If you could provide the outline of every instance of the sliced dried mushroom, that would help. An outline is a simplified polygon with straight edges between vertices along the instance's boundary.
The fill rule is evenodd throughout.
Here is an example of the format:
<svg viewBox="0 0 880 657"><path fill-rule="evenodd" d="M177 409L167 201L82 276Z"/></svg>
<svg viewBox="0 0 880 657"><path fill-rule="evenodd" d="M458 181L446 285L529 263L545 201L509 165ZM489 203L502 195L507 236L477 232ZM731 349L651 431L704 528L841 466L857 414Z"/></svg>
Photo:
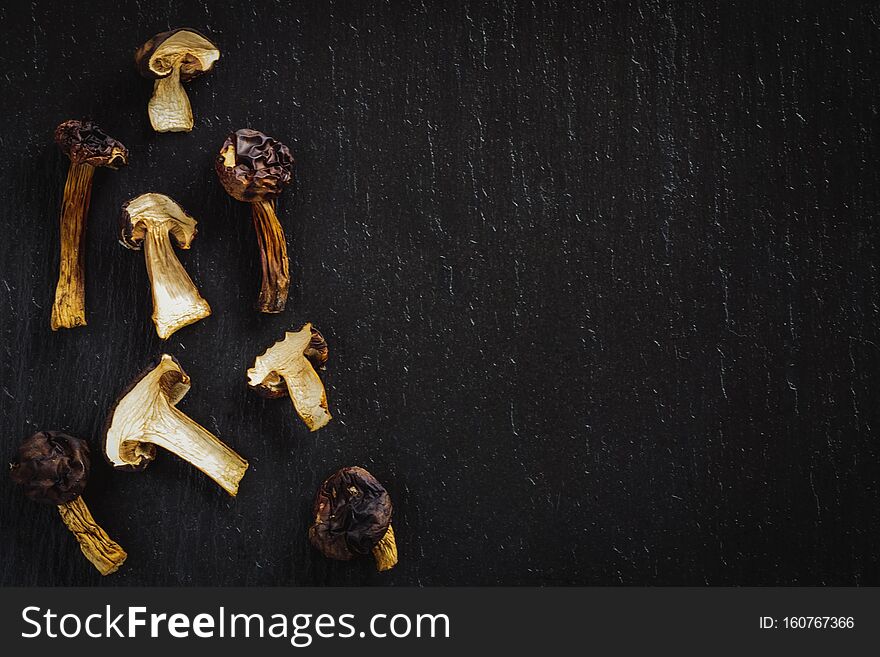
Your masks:
<svg viewBox="0 0 880 657"><path fill-rule="evenodd" d="M63 520L78 541L81 551L103 576L116 572L127 558L127 554L94 520L81 496L87 484L90 470L89 448L86 441L55 431L41 431L26 439L19 448L18 462L11 464L11 477L15 483L21 486L26 497L37 502L56 505Z"/></svg>
<svg viewBox="0 0 880 657"><path fill-rule="evenodd" d="M120 244L136 251L143 248L152 291L154 310L152 318L160 338L166 339L179 329L210 315L210 306L203 298L176 256L171 241L172 235L181 249L189 249L197 233L196 220L185 212L175 201L165 195L148 192L129 201L122 208Z"/></svg>
<svg viewBox="0 0 880 657"><path fill-rule="evenodd" d="M323 482L316 495L314 506L315 519L309 530L309 539L312 545L328 558L339 560L349 560L358 555L373 554L378 570L385 571L395 566L397 562L397 549L391 522L393 506L386 489L365 469L356 466L343 468Z"/></svg>
<svg viewBox="0 0 880 657"><path fill-rule="evenodd" d="M60 269L51 316L51 329L86 326L85 303L85 275L84 271L85 233L94 171L96 167L118 168L128 163L128 151L122 143L109 136L91 121L69 120L56 127L54 138L60 149L71 159L64 191L60 222Z"/></svg>
<svg viewBox="0 0 880 657"><path fill-rule="evenodd" d="M292 179L294 161L290 151L284 144L258 131L250 129L241 129L227 136L215 161L216 172L227 193L237 200L251 204L253 221L257 235L261 254L262 270L262 281L257 306L260 311L266 313L278 313L283 311L287 302L290 280L286 240L283 229L275 213L275 200Z"/></svg>
<svg viewBox="0 0 880 657"><path fill-rule="evenodd" d="M249 464L215 436L177 409L176 405L189 391L192 382L174 358L163 354L158 363L140 376L121 397L108 418L104 444L105 456L114 467L124 470L142 470L156 458L156 446L162 447L193 465L211 478L232 496L237 494L240 481Z"/></svg>
<svg viewBox="0 0 880 657"><path fill-rule="evenodd" d="M256 359L252 368L248 370L249 387L265 397L276 398L289 395L296 411L311 431L319 430L331 420L324 386L314 367L322 367L327 360L328 348L322 335L307 322L298 332L287 332L284 339L276 343Z"/></svg>
<svg viewBox="0 0 880 657"><path fill-rule="evenodd" d="M188 28L180 28L155 35L135 52L135 61L141 75L155 80L153 94L148 105L148 112L153 129L158 132L190 132L194 124L190 101L181 83L211 70L220 56L219 48L198 31Z"/></svg>

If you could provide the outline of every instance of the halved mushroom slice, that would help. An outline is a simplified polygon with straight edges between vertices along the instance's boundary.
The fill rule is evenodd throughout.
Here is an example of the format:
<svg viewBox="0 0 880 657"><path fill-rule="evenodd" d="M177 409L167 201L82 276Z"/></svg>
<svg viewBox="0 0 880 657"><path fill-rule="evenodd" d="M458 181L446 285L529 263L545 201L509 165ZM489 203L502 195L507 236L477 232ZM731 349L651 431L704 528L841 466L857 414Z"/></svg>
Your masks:
<svg viewBox="0 0 880 657"><path fill-rule="evenodd" d="M193 117L190 103L181 83L209 71L220 56L218 47L194 29L180 28L155 35L137 50L135 58L139 72L145 77L156 79L153 95L147 107L152 127L158 132L187 132L193 129Z"/></svg>
<svg viewBox="0 0 880 657"><path fill-rule="evenodd" d="M331 418L328 407L325 389L313 366L314 362L320 367L327 359L328 350L323 336L308 323L299 331L286 333L284 339L276 343L255 360L254 366L247 371L250 388L266 397L273 398L289 395L298 414L312 432L327 424Z"/></svg>
<svg viewBox="0 0 880 657"><path fill-rule="evenodd" d="M189 392L191 381L174 358L163 354L157 365L143 374L123 395L117 403L108 420L104 444L105 456L114 467L125 470L143 470L156 456L156 446L162 447L190 463L210 477L233 497L237 494L239 483L249 464L216 437L177 409L176 404Z"/></svg>
<svg viewBox="0 0 880 657"><path fill-rule="evenodd" d="M134 250L144 250L148 274L150 279L154 306L153 320L160 338L166 339L179 329L210 315L211 311L209 304L202 298L188 274L175 255L170 236L173 236L181 249L189 249L197 233L196 221L168 196L155 193L147 193L132 199L123 206L120 244Z"/></svg>

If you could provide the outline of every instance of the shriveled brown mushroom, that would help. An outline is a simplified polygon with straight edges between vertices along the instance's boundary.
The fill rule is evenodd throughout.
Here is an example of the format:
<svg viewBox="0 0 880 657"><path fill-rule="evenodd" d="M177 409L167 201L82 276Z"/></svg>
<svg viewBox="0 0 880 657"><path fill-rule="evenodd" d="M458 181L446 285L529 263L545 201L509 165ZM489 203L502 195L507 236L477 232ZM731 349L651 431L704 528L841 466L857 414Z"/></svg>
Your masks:
<svg viewBox="0 0 880 657"><path fill-rule="evenodd" d="M263 313L279 313L285 309L290 285L289 264L285 234L275 212L275 200L292 180L294 160L287 146L257 130L241 129L228 135L215 161L215 169L219 179L230 196L251 205L253 223L257 234L261 257L262 279L257 308Z"/></svg>
<svg viewBox="0 0 880 657"><path fill-rule="evenodd" d="M193 465L211 478L232 496L237 494L240 481L248 466L247 462L215 436L176 408L177 403L186 395L191 386L191 381L175 359L168 354L162 355L158 363L140 376L127 390L119 400L108 418L103 449L108 460L114 467L124 470L140 470L146 468L156 457L156 446L162 447Z"/></svg>
<svg viewBox="0 0 880 657"><path fill-rule="evenodd" d="M28 498L37 502L56 505L63 521L76 538L82 552L102 575L108 575L116 571L126 561L127 554L95 521L81 496L87 484L90 471L89 447L87 441L56 431L41 431L26 439L19 448L18 462L11 465L11 479L21 487Z"/></svg>
<svg viewBox="0 0 880 657"><path fill-rule="evenodd" d="M158 132L190 132L194 124L190 101L181 83L211 70L220 55L219 49L202 34L192 28L180 28L155 35L135 52L135 62L142 76L155 80L153 94L148 105L148 112L153 129Z"/></svg>
<svg viewBox="0 0 880 657"><path fill-rule="evenodd" d="M128 151L122 143L109 136L91 121L70 120L58 125L54 137L57 144L70 160L70 165L64 191L60 223L61 242L59 276L51 316L51 330L86 326L85 303L85 276L84 269L85 233L94 172L96 167L118 168L128 163Z"/></svg>
<svg viewBox="0 0 880 657"><path fill-rule="evenodd" d="M355 466L341 469L323 482L316 495L314 506L315 519L308 532L311 544L329 558L339 560L350 560L356 556L372 553L379 571L389 570L397 564L398 554L394 533L391 524L393 506L389 495L380 482L364 468Z"/></svg>
<svg viewBox="0 0 880 657"><path fill-rule="evenodd" d="M260 356L256 357L253 367L247 371L250 388L269 399L289 395L296 411L312 432L328 424L331 418L324 387L314 365L321 367L327 361L328 349L322 335L307 322L298 332L287 332L284 339L276 343Z"/></svg>
<svg viewBox="0 0 880 657"><path fill-rule="evenodd" d="M165 195L154 193L147 193L128 201L122 211L120 244L136 251L143 248L152 291L154 311L152 316L159 338L166 339L179 329L210 315L211 311L209 304L203 299L195 285L175 255L171 240L172 235L181 249L189 249L197 233L196 220L185 212L177 203Z"/></svg>

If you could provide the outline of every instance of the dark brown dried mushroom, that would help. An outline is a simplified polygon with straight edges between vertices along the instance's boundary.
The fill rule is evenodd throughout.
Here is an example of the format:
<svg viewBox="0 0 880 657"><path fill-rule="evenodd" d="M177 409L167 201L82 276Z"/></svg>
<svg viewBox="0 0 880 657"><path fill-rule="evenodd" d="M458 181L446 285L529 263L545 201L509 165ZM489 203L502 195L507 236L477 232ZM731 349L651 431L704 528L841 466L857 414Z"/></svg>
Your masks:
<svg viewBox="0 0 880 657"><path fill-rule="evenodd" d="M391 569L397 562L397 549L391 522L393 506L386 489L365 469L356 466L343 468L323 482L317 493L314 505L315 519L309 530L309 539L312 545L328 558L339 560L349 560L358 555L373 554L379 571Z"/></svg>
<svg viewBox="0 0 880 657"><path fill-rule="evenodd" d="M156 458L156 446L161 447L175 454L205 473L233 497L237 494L240 481L249 464L215 436L175 407L191 388L191 381L176 360L169 355L162 355L158 363L146 371L124 392L108 418L103 450L110 464L121 470L143 470Z"/></svg>
<svg viewBox="0 0 880 657"><path fill-rule="evenodd" d="M89 121L70 120L58 125L54 135L55 141L71 161L65 186L60 222L60 269L51 316L51 329L86 326L85 305L85 282L84 265L85 233L93 176L96 167L118 168L128 163L128 151L122 143L109 136L95 124Z"/></svg>
<svg viewBox="0 0 880 657"><path fill-rule="evenodd" d="M138 49L135 54L136 65L141 75L155 80L153 94L148 105L148 112L153 129L158 132L190 132L194 124L190 101L180 82L189 80L211 70L220 56L218 48L202 34L190 28L180 28L155 35Z"/></svg>
<svg viewBox="0 0 880 657"><path fill-rule="evenodd" d="M81 496L87 484L90 468L89 449L86 441L55 431L45 431L34 434L19 446L18 462L11 465L11 477L15 483L22 487L24 494L33 501L56 505L64 522L76 538L84 555L104 576L115 572L127 558L127 554L94 520Z"/></svg>
<svg viewBox="0 0 880 657"><path fill-rule="evenodd" d="M312 432L328 424L331 418L324 386L315 369L326 362L329 351L322 335L308 323L296 332L287 332L284 339L276 343L255 359L253 367L247 371L249 387L266 398L277 398L289 395L296 411Z"/></svg>
<svg viewBox="0 0 880 657"><path fill-rule="evenodd" d="M122 211L120 243L130 249L139 250L143 248L151 286L154 309L152 316L159 338L166 339L179 329L210 315L211 309L175 255L171 240L172 236L181 249L189 249L197 233L195 219L186 213L177 203L167 196L155 193L147 193L128 201L123 207Z"/></svg>
<svg viewBox="0 0 880 657"><path fill-rule="evenodd" d="M242 129L228 135L215 162L216 172L226 191L235 199L251 204L253 221L257 234L261 254L262 270L262 284L257 306L262 313L277 313L283 311L287 301L290 279L286 240L284 233L275 213L275 199L292 179L294 160L289 149L282 143L258 131L250 129Z"/></svg>

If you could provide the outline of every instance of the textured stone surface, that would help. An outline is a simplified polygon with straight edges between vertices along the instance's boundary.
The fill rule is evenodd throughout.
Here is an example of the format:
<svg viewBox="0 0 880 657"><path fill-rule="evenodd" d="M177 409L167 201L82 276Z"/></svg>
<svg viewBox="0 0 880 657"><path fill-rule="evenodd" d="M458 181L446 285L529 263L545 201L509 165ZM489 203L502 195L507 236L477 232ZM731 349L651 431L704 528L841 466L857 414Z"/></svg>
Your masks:
<svg viewBox="0 0 880 657"><path fill-rule="evenodd" d="M120 390L161 350L178 356L194 387L180 406L252 464L234 501L193 468L165 453L142 474L116 473L96 461L85 499L104 528L130 553L124 568L104 581L82 557L54 510L27 502L0 476L0 584L790 584L880 584L878 253L878 11L872 2L834 6L709 3L503 3L250 3L115 2L89 8L41 0L0 9L4 172L0 248L0 451L11 459L18 441L38 429L60 429L89 439L96 455L105 414ZM295 188L282 194L279 211L289 239L293 283L287 312L274 317L251 310L259 288L259 260L249 208L229 198L212 172L213 158L230 129L253 126L289 144L297 160ZM48 322L58 264L58 215L67 162L51 141L58 122L89 116L131 149L128 168L95 174L86 258L88 327L52 334ZM144 263L116 243L119 207L147 190L169 194L199 220L200 237L179 256L215 313L161 343L155 335ZM306 540L314 491L328 475L345 465L362 465L385 484L393 500L400 565L381 575L369 559L340 564L322 558ZM186 84L196 121L193 133L157 135L145 113L152 88L134 69L133 52L150 34L187 24L212 37L223 53L213 73ZM257 354L308 320L326 336L331 355L324 378L334 420L311 435L285 400L264 400L247 389L245 372Z"/></svg>

